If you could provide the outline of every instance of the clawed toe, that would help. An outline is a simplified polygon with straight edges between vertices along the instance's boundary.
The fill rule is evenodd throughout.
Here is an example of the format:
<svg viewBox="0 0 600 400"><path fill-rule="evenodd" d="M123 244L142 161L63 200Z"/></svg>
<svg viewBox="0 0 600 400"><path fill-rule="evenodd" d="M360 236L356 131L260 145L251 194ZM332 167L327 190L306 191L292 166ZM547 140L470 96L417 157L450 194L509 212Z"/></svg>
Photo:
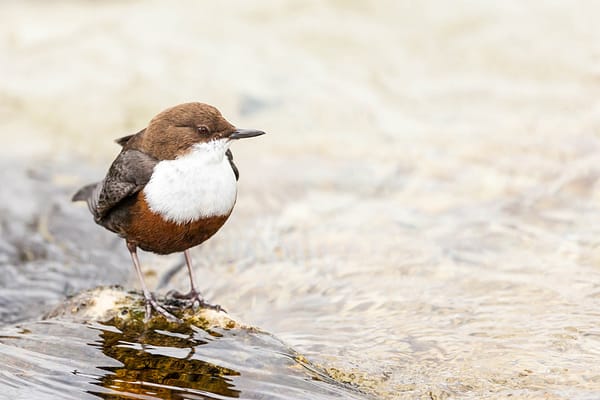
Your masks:
<svg viewBox="0 0 600 400"><path fill-rule="evenodd" d="M145 322L147 322L151 319L152 309L167 319L168 321L178 323L182 323L183 321L167 311L166 309L159 305L157 301L153 297L145 298L146 308Z"/></svg>
<svg viewBox="0 0 600 400"><path fill-rule="evenodd" d="M204 301L198 301L198 307L201 308L211 309L217 311L217 312L221 312L221 311L226 313L227 312L221 305L217 304L211 304Z"/></svg>
<svg viewBox="0 0 600 400"><path fill-rule="evenodd" d="M200 293L195 290L191 290L187 293L181 293L177 291L172 291L167 294L178 300L184 300L190 303L191 307L205 308L212 309L216 311L222 311L227 312L219 305L214 305L206 302Z"/></svg>

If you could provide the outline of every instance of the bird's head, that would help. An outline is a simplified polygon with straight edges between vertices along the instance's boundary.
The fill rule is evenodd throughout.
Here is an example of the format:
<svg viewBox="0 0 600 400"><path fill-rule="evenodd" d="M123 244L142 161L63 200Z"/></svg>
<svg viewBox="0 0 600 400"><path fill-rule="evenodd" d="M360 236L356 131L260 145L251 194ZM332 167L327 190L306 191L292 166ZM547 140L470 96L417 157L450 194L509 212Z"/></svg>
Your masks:
<svg viewBox="0 0 600 400"><path fill-rule="evenodd" d="M149 154L161 160L175 159L199 148L209 148L224 155L232 140L257 136L264 134L266 132L250 129L238 129L228 122L215 107L207 104L194 102L181 104L165 110L153 117L141 138L141 147Z"/></svg>

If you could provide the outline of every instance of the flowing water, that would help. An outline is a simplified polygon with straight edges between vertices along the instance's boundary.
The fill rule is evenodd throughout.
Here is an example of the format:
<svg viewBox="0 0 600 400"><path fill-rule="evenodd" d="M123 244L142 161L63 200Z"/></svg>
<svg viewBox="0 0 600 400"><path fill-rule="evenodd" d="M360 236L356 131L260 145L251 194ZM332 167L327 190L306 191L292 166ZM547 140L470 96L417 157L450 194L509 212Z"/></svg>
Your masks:
<svg viewBox="0 0 600 400"><path fill-rule="evenodd" d="M251 327L239 324L212 311L190 313L190 308L179 314L185 321L173 324L159 317L143 322L142 296L124 293L122 289L104 287L76 295L52 312L50 317L41 322L25 323L4 330L0 336L0 356L5 367L2 375L3 395L7 398L44 398L77 399L88 398L119 399L127 398L194 399L286 399L311 398L320 400L337 399L368 399L366 395L355 388L336 381L327 372L312 364L302 356L271 335ZM91 322L90 316L98 316L103 322Z"/></svg>
<svg viewBox="0 0 600 400"><path fill-rule="evenodd" d="M599 5L593 2L539 1L472 2L398 1L329 1L206 4L124 1L0 2L0 136L3 142L0 199L0 317L3 347L0 392L27 399L27 388L58 388L74 398L82 391L82 383L114 379L117 366L128 365L118 354L101 351L102 341L137 343L86 326L38 322L41 315L61 302L65 295L102 284L137 285L123 244L93 224L84 207L69 204L68 197L77 186L101 177L118 150L111 139L140 130L156 112L180 102L198 100L216 105L236 126L266 130L268 135L234 145L233 150L241 175L238 201L232 217L216 236L192 252L202 289L208 300L223 305L233 316L270 333L338 381L349 382L367 396L382 398L508 398L589 399L600 397L600 145L600 52ZM180 256L159 257L144 253L142 262L150 284L162 291L187 288ZM261 398L226 372L221 397ZM79 351L58 357L40 344L48 342ZM167 360L179 353L172 347L156 353ZM221 341L218 347L224 351L237 342ZM224 366L245 376L234 364ZM62 373L78 369L86 375Z"/></svg>

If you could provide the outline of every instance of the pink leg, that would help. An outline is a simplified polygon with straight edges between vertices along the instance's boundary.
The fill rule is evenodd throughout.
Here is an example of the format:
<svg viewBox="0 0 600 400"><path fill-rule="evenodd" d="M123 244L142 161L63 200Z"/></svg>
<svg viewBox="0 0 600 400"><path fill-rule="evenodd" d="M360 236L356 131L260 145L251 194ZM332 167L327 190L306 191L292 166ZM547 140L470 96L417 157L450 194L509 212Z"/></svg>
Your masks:
<svg viewBox="0 0 600 400"><path fill-rule="evenodd" d="M195 280L195 276L190 255L189 250L185 250L184 254L190 282L190 290L188 293L182 294L178 292L172 292L173 297L179 299L192 300L194 306L197 302L200 307L212 308L218 311L222 310L221 306L217 305L213 305L205 302L202 296L196 287Z"/></svg>
<svg viewBox="0 0 600 400"><path fill-rule="evenodd" d="M141 284L145 300L146 313L145 318L146 323L151 317L152 309L153 309L170 321L180 323L183 321L170 313L158 304L147 287L145 283L141 269L141 266L137 254L137 246L127 240L127 247L130 253L138 278Z"/></svg>

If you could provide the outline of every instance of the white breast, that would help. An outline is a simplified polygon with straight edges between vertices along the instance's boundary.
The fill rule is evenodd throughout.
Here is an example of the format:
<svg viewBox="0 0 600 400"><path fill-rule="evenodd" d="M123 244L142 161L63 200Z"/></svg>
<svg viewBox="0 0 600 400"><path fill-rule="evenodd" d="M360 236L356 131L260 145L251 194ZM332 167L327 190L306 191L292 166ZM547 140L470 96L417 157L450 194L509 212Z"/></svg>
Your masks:
<svg viewBox="0 0 600 400"><path fill-rule="evenodd" d="M236 179L225 153L229 145L225 139L211 142L195 145L191 152L174 160L161 161L155 166L151 179L145 187L143 192L150 209L170 221L181 223L191 222L206 217L229 215L236 201L237 191Z"/></svg>

